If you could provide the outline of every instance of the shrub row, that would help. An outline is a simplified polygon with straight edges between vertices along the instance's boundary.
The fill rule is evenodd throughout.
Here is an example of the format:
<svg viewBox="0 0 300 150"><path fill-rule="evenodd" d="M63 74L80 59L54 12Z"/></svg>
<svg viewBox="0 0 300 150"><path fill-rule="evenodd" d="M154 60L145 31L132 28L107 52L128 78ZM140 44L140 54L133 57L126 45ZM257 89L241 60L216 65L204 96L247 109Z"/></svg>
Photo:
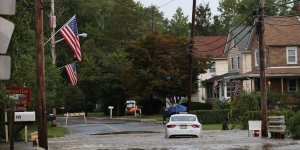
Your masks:
<svg viewBox="0 0 300 150"><path fill-rule="evenodd" d="M228 109L224 110L200 110L192 111L193 114L196 114L200 121L204 124L216 124L221 123L226 119L228 119L228 122L235 123L240 123L242 129L247 129L248 125L248 120L261 120L261 112L259 111L248 111L244 113L243 113L239 110L231 110ZM295 113L291 110L272 110L268 112L268 116L274 116L284 115L286 119L286 121L287 123L289 119L294 116Z"/></svg>
<svg viewBox="0 0 300 150"><path fill-rule="evenodd" d="M259 111L248 111L244 113L240 116L240 119L241 129L247 129L248 125L248 120L261 120L261 112ZM269 111L268 112L268 116L278 116L282 115L285 116L286 124L290 118L294 116L295 112L291 110L271 110Z"/></svg>
<svg viewBox="0 0 300 150"><path fill-rule="evenodd" d="M239 111L237 110L232 110L226 109L228 110L200 110L192 111L193 114L196 114L200 121L204 124L215 124L222 123L225 119L229 121L235 121L239 113Z"/></svg>

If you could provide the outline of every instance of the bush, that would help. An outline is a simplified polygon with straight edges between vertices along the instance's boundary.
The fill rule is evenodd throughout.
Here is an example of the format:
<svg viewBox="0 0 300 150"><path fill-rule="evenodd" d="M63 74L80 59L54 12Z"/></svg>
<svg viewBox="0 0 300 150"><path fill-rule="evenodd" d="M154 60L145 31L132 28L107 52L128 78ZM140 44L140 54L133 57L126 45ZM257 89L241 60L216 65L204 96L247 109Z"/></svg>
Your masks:
<svg viewBox="0 0 300 150"><path fill-rule="evenodd" d="M228 100L216 100L218 101L214 101L214 109L218 109L222 110L226 109L230 109L230 101Z"/></svg>
<svg viewBox="0 0 300 150"><path fill-rule="evenodd" d="M261 112L259 111L248 111L244 113L242 113L244 114L240 116L240 121L241 127L240 125L241 129L247 129L248 125L248 121L251 120L261 120Z"/></svg>
<svg viewBox="0 0 300 150"><path fill-rule="evenodd" d="M230 121L234 120L236 116L234 115L239 114L237 110L231 110L227 109L225 110L202 110L192 111L193 114L196 114L199 119L200 120L205 124L217 124L221 123L226 119Z"/></svg>
<svg viewBox="0 0 300 150"><path fill-rule="evenodd" d="M274 93L268 92L267 96L268 108L271 109L276 109L282 106L282 98L283 100L285 96L284 96L280 93Z"/></svg>
<svg viewBox="0 0 300 150"><path fill-rule="evenodd" d="M255 91L254 91L249 94L247 93L242 93L239 99L235 100L231 102L231 106L233 109L237 109L241 110L242 113L248 111L256 111L260 109L260 100L259 93Z"/></svg>
<svg viewBox="0 0 300 150"><path fill-rule="evenodd" d="M212 104L208 103L195 102L191 102L191 110L212 110ZM181 105L188 106L186 105L188 104L184 103Z"/></svg>
<svg viewBox="0 0 300 150"><path fill-rule="evenodd" d="M261 111L248 111L244 113L243 114L239 119L240 119L241 129L247 129L248 125L248 121L251 120L261 120ZM285 116L285 119L288 120L293 116L294 112L290 110L272 110L268 112L268 116L278 116L282 115Z"/></svg>
<svg viewBox="0 0 300 150"><path fill-rule="evenodd" d="M288 128L291 134L292 138L299 139L300 137L300 111L296 111L298 112L292 117L291 118L288 122Z"/></svg>

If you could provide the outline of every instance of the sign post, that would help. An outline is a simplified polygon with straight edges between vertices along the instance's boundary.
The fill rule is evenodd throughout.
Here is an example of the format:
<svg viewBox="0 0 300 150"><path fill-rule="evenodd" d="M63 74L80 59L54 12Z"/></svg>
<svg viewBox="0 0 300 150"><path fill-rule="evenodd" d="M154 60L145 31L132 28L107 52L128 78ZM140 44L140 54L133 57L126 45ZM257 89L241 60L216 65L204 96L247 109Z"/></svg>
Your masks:
<svg viewBox="0 0 300 150"><path fill-rule="evenodd" d="M112 109L114 109L114 107L112 106L108 106L108 108L110 111L110 117L112 120Z"/></svg>

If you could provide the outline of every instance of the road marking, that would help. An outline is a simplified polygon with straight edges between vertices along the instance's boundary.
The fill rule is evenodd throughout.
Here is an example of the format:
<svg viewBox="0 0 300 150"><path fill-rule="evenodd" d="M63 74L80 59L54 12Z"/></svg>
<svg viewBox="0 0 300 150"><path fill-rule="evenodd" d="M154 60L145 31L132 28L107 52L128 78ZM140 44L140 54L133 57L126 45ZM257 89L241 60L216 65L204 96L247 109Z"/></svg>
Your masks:
<svg viewBox="0 0 300 150"><path fill-rule="evenodd" d="M104 126L110 129L114 132L118 132L122 131L110 125L101 123L97 121L88 121L91 123L96 123L100 125Z"/></svg>
<svg viewBox="0 0 300 150"><path fill-rule="evenodd" d="M110 125L104 124L99 124L108 128L109 128L115 132L119 132L122 131Z"/></svg>

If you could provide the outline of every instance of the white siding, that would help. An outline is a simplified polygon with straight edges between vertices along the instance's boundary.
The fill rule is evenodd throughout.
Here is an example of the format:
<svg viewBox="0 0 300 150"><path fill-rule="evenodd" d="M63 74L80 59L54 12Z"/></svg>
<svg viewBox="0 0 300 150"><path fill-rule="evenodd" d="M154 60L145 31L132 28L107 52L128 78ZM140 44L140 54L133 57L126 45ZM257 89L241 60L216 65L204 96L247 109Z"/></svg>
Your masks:
<svg viewBox="0 0 300 150"><path fill-rule="evenodd" d="M208 69L207 72L208 73L198 75L198 85L199 87L197 92L192 95L192 101L195 102L205 102L202 99L202 97L206 99L207 99L206 90L204 87L202 89L202 81L210 78L216 75L221 75L227 73L228 73L228 61L227 59L225 60L215 60L216 72L214 73L210 73Z"/></svg>

